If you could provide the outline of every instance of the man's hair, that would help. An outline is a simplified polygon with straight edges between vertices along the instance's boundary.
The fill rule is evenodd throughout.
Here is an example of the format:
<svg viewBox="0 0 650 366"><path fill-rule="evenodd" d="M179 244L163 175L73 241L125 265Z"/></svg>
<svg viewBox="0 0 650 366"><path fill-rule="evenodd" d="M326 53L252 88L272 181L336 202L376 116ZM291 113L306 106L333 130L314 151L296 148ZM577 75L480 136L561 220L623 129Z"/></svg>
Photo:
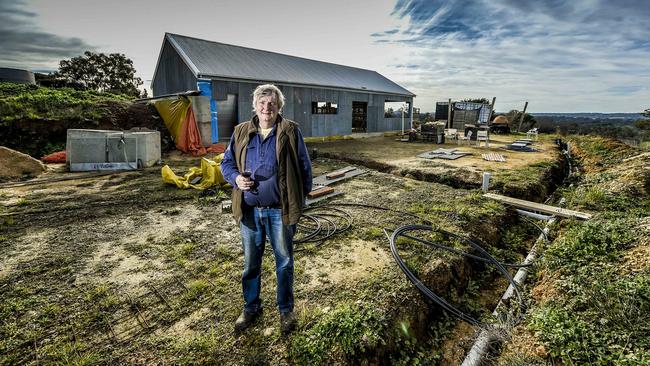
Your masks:
<svg viewBox="0 0 650 366"><path fill-rule="evenodd" d="M266 96L273 96L278 104L279 112L282 112L283 107L285 102L285 98L283 94L279 88L272 84L266 84L258 86L254 91L253 94L252 108L253 106L253 112L255 112L257 102L261 97Z"/></svg>

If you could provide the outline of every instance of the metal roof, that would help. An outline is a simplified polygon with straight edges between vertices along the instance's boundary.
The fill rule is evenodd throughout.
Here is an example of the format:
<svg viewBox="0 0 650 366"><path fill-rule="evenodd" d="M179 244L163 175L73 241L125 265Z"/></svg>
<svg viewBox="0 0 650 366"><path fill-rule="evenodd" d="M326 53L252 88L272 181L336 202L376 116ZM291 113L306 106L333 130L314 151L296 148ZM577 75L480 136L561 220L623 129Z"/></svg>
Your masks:
<svg viewBox="0 0 650 366"><path fill-rule="evenodd" d="M383 93L410 96L415 95L375 71L334 64L267 51L214 42L170 33L166 33L166 38L193 72L197 78L222 78L238 80L263 81L329 88L337 88L348 89L365 92Z"/></svg>

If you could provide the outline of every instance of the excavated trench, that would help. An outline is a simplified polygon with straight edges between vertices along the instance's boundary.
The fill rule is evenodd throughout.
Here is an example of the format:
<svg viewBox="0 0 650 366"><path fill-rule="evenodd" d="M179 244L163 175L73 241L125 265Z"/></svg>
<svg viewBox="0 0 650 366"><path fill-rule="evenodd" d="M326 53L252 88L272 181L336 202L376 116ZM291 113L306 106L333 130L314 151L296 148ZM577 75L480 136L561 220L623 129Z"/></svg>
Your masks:
<svg viewBox="0 0 650 366"><path fill-rule="evenodd" d="M391 305L394 310L390 316L391 329L399 329L404 324L408 324L410 345L417 344L435 347L429 351L440 354L436 359L440 365L459 365L471 347L477 330L461 321L449 322L449 315L413 287L414 296L402 301L396 301ZM418 279L435 293L445 298L460 299L467 295L471 297L468 302L480 303L483 308L479 317L490 314L499 301L508 284L504 277L494 271L490 271L489 265L464 257L458 256L439 263L431 270L419 273ZM559 154L556 162L543 171L537 184L530 187L500 186L494 188L502 194L531 201L542 202L551 196L569 173L569 168L566 156ZM522 226L523 222L513 209L508 209L505 215L487 218L466 228L468 236L488 245L487 251L511 251L512 248L502 244L503 240L516 225ZM444 184L456 189L476 189L479 185L456 177L418 171L417 169L399 169L394 166L376 161L351 158L329 153L323 153L319 156L339 160L382 172L427 182ZM384 345L367 351L357 363L361 364L389 364L392 357L404 352L404 334L388 334ZM539 234L536 227L531 229L523 239L524 244L517 254L518 259L510 262L521 262ZM478 294L468 294L473 291L470 287L472 282L479 284ZM458 306L465 310L472 306L459 301ZM454 345L449 349L443 349L443 344L447 347ZM510 270L512 276L517 270ZM472 251L468 249L468 253L477 254Z"/></svg>

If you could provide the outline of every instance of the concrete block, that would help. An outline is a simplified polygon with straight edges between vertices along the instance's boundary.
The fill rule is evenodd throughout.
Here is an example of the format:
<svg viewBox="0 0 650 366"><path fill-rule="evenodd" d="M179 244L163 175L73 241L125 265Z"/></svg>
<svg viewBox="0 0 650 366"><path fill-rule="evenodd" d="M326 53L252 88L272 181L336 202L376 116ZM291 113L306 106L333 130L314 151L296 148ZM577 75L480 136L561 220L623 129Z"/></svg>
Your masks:
<svg viewBox="0 0 650 366"><path fill-rule="evenodd" d="M188 98L190 98L193 111L197 122L207 122L211 121L210 98L205 96L192 96Z"/></svg>
<svg viewBox="0 0 650 366"><path fill-rule="evenodd" d="M67 132L66 159L71 171L106 170L127 170L153 166L159 162L161 158L160 133L156 131L124 131L69 129Z"/></svg>

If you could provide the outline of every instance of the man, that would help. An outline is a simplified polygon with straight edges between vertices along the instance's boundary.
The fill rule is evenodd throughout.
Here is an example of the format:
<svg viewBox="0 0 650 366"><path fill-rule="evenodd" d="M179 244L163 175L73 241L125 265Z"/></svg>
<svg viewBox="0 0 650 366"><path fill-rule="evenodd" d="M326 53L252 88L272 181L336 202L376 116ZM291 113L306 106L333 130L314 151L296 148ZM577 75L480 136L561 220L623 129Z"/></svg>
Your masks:
<svg viewBox="0 0 650 366"><path fill-rule="evenodd" d="M253 94L253 107L256 114L252 120L237 125L220 166L224 177L233 186L232 201L233 214L240 227L244 257L244 267L242 278L244 309L235 323L235 331L246 330L262 313L262 303L260 298L261 282L261 267L265 241L268 236L275 257L277 284L277 304L280 312L281 330L286 334L295 328L296 320L294 313L293 282L294 265L293 256L293 239L298 221L302 213L305 198L312 185L311 165L304 141L297 124L280 116L285 99L281 91L274 85L266 84L256 88Z"/></svg>

